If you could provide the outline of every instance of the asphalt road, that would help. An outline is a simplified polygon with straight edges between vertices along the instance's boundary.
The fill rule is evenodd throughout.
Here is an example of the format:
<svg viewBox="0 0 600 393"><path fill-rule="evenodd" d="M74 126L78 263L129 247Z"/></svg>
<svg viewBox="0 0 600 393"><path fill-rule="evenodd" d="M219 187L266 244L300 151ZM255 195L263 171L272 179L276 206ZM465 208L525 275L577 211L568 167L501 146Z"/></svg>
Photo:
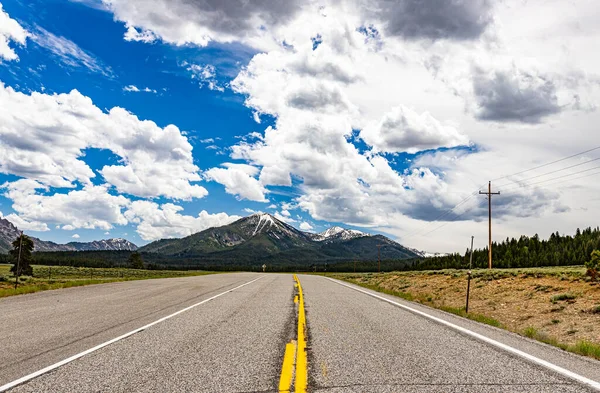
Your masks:
<svg viewBox="0 0 600 393"><path fill-rule="evenodd" d="M14 392L276 392L286 343L295 337L297 307L293 301L295 290L292 275L235 273L197 277L117 283L46 292L0 300L0 385L11 381L190 306L194 307L15 387ZM301 275L308 328L309 392L587 392L593 390L565 376L437 322L322 277ZM599 382L600 364L509 333L392 297L385 297L438 317Z"/></svg>

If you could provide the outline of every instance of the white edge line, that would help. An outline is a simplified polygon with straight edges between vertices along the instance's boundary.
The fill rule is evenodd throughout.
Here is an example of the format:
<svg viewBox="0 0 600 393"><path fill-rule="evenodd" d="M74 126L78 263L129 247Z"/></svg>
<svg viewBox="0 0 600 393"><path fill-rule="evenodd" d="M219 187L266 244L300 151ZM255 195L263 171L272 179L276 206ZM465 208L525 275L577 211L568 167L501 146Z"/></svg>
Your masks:
<svg viewBox="0 0 600 393"><path fill-rule="evenodd" d="M155 325L196 307L213 300L221 296L236 290L252 283L264 277L264 275L255 279L216 295L197 303L187 307L167 316L161 318L155 321L136 329L117 337L77 354L18 379L1 386L0 387L0 392L3 392L13 388L19 385L58 368L91 353L116 342L121 340Z"/></svg>
<svg viewBox="0 0 600 393"><path fill-rule="evenodd" d="M600 382L595 381L575 373L559 366L502 343L485 336L431 315L370 292L328 277L324 277L327 279L341 285L379 299L444 325L453 329L508 352L526 359L533 363L540 365L557 373L586 385L600 392Z"/></svg>

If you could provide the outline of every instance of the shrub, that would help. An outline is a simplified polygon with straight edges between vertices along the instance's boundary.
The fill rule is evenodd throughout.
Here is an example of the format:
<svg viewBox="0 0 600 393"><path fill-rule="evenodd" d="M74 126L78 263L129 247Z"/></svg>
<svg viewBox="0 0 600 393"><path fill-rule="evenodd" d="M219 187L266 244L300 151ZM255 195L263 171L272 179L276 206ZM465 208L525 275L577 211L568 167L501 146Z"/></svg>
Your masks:
<svg viewBox="0 0 600 393"><path fill-rule="evenodd" d="M552 296L550 300L553 303L560 301L572 300L576 298L577 296L572 294L566 293L565 294L561 294Z"/></svg>
<svg viewBox="0 0 600 393"><path fill-rule="evenodd" d="M531 338L535 338L536 337L538 333L537 329L532 326L528 326L530 327L525 328L523 332L523 334L527 337Z"/></svg>
<svg viewBox="0 0 600 393"><path fill-rule="evenodd" d="M587 275L590 276L592 281L596 281L600 268L600 252L599 250L595 250L591 253L591 257L590 261L586 261L585 264L586 269L587 267Z"/></svg>

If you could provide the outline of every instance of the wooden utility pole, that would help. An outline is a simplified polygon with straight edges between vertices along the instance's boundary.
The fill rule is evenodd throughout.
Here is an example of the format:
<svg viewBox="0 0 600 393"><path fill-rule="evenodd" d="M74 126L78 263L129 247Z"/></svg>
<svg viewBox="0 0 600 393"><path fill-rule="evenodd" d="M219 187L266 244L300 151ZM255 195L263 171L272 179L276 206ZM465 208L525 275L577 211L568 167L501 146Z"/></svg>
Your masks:
<svg viewBox="0 0 600 393"><path fill-rule="evenodd" d="M470 287L472 263L473 251L473 244L474 236L472 236L471 239L470 261L469 265L468 276L468 282L466 299L466 303L465 312L468 313L469 307L469 301Z"/></svg>
<svg viewBox="0 0 600 393"><path fill-rule="evenodd" d="M491 180L488 185L488 191L486 192L479 191L479 194L487 195L488 197L488 201L489 223L489 247L488 268L491 269L492 267L492 216L491 209L492 205L491 203L492 199L492 195L498 195L501 193L499 192L492 192L491 189Z"/></svg>
<svg viewBox="0 0 600 393"><path fill-rule="evenodd" d="M472 235L471 240L470 257L469 270L473 269L472 268L473 252L473 247L474 235L473 237Z"/></svg>
<svg viewBox="0 0 600 393"><path fill-rule="evenodd" d="M381 268L380 266L381 262L380 253L380 249L382 245L383 244L377 244L378 252L378 270L379 274L381 272Z"/></svg>

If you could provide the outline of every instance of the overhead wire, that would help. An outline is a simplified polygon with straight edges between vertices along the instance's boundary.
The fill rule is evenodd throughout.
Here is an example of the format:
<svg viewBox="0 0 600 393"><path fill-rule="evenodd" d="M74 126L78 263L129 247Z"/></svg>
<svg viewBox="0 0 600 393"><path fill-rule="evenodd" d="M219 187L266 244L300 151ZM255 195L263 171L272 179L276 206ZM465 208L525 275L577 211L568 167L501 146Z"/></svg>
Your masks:
<svg viewBox="0 0 600 393"><path fill-rule="evenodd" d="M462 200L453 207L443 212L437 217L420 228L406 236L405 238L410 238L416 236L425 236L439 229L452 222L456 222L458 218L475 208L479 207L481 201L470 209L466 209L462 212L457 214L453 211L470 200L480 191L476 190ZM584 170L528 184L523 184L523 182L538 178L552 174L600 160L600 158L595 158L590 160L552 171L525 179L519 180L509 180L509 183L499 186L503 187L514 183L518 185L507 189L500 189L504 192L519 188L532 186L550 181L561 179L596 169L600 169L600 166L591 168ZM581 152L518 172L493 179L490 181L495 181L505 179L539 169L600 149L600 145ZM455 215L452 220L446 221L432 230L427 231L432 225L454 212ZM570 181L600 173L599 172L575 178L564 181ZM556 184L550 184L549 186Z"/></svg>
<svg viewBox="0 0 600 393"><path fill-rule="evenodd" d="M532 183L516 184L518 185L510 187L507 189L502 189L500 190L505 192L511 190L520 188L529 187L540 184L572 176L582 173L588 172L593 170L600 169L600 165L595 167L589 168L584 170L575 172L544 180ZM565 181L576 180L574 179L567 179L569 180L565 180ZM584 176L585 177L588 175Z"/></svg>
<svg viewBox="0 0 600 393"><path fill-rule="evenodd" d="M591 159L587 161L576 164L563 168L548 172L534 176L524 179L516 180L512 181L512 179L510 182L503 185L498 185L495 187L503 187L512 183L517 183L526 182L530 180L549 175L555 173L570 169L600 160L600 157L592 159Z"/></svg>
<svg viewBox="0 0 600 393"><path fill-rule="evenodd" d="M587 150L574 154L570 156L566 157L547 163L531 168L518 172L493 179L490 181L495 181L504 179L510 177L525 173L531 171L545 167L553 164L567 160L586 153L600 149L600 145Z"/></svg>

